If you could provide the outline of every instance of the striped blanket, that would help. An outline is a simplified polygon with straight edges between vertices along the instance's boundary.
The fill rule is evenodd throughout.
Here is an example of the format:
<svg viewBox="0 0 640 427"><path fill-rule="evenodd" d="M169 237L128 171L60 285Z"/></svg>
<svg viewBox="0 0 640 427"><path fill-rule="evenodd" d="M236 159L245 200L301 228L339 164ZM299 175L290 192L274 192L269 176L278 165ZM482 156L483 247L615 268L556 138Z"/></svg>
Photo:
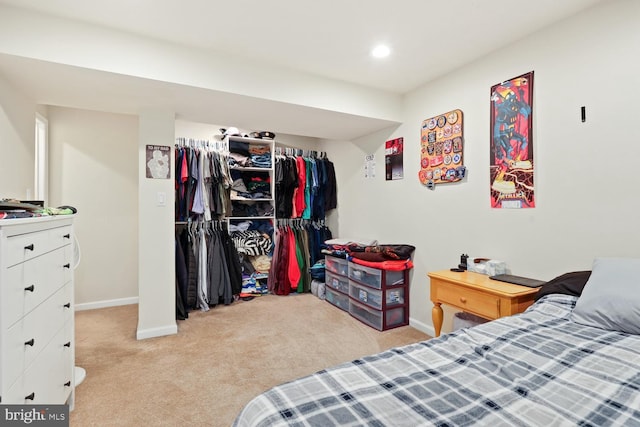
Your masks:
<svg viewBox="0 0 640 427"><path fill-rule="evenodd" d="M476 426L640 426L640 336L608 331L577 324L568 319L576 301L575 297L554 294L544 297L523 313L418 343L393 349L336 366L273 388L256 397L246 405L234 422L235 427L280 426Z"/></svg>

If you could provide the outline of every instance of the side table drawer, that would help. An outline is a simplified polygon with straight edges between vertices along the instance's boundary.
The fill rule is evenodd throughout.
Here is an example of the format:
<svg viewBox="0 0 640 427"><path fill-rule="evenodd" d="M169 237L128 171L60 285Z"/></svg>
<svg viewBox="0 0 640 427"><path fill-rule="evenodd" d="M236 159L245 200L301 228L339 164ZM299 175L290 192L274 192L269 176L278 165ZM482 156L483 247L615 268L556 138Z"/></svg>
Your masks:
<svg viewBox="0 0 640 427"><path fill-rule="evenodd" d="M440 302L445 303L476 314L489 319L495 319L500 317L500 297L471 290L462 286L458 286L454 284L447 283L438 287L437 297Z"/></svg>

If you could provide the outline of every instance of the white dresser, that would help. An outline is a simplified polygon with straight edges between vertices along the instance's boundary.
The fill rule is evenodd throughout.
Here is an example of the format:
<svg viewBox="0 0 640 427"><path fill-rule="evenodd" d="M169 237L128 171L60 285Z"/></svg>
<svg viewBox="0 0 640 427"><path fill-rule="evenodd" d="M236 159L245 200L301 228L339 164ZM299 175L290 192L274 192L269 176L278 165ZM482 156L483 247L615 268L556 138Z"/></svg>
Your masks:
<svg viewBox="0 0 640 427"><path fill-rule="evenodd" d="M2 404L60 404L67 403L73 408L75 353L74 355L73 222L73 216L54 216L37 218L0 220L0 400Z"/></svg>

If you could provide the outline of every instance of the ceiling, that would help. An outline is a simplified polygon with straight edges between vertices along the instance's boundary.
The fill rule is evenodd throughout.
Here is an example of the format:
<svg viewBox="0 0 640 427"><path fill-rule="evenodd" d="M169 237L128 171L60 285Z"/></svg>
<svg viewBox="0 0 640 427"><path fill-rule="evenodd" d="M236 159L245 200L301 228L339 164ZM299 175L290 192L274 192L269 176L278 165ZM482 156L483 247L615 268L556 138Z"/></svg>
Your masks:
<svg viewBox="0 0 640 427"><path fill-rule="evenodd" d="M100 2L81 0L0 0L0 4L22 8L208 51L213 55L231 55L237 58L285 68L397 94L407 93L444 74L493 51L605 0L399 0L391 2L387 0L249 0L223 1L201 0L112 0ZM20 62L4 57L0 64L0 71L21 87L29 87L36 99L42 98L32 86L27 73L20 72ZM368 53L375 44L384 42L390 46L392 54L384 60L375 60ZM368 123L364 119L349 134L365 133L391 124L382 122ZM58 89L55 95L47 95L50 102L66 105L82 101L65 99L64 90ZM97 84L102 77L107 81L114 78L101 72L90 77ZM287 133L312 135L313 130L287 129ZM127 89L135 92L136 84ZM73 73L83 73L81 68Z"/></svg>

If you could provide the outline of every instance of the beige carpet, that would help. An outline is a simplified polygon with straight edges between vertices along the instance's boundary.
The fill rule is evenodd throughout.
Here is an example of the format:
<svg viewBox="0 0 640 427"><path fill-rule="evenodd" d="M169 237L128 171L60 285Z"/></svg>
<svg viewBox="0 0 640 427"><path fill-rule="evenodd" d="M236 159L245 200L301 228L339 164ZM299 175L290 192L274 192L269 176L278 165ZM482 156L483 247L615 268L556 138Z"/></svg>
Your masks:
<svg viewBox="0 0 640 427"><path fill-rule="evenodd" d="M409 326L379 332L361 323L342 311L310 294L285 296L263 296L247 302L241 301L228 306L215 307L208 312L191 312L188 320L178 321L179 334L139 341L135 339L137 323L137 305L76 312L76 364L86 369L88 377L76 390L76 405L70 417L71 426L229 426L243 406L256 395L276 385L339 363L394 347L427 339L427 335Z"/></svg>

